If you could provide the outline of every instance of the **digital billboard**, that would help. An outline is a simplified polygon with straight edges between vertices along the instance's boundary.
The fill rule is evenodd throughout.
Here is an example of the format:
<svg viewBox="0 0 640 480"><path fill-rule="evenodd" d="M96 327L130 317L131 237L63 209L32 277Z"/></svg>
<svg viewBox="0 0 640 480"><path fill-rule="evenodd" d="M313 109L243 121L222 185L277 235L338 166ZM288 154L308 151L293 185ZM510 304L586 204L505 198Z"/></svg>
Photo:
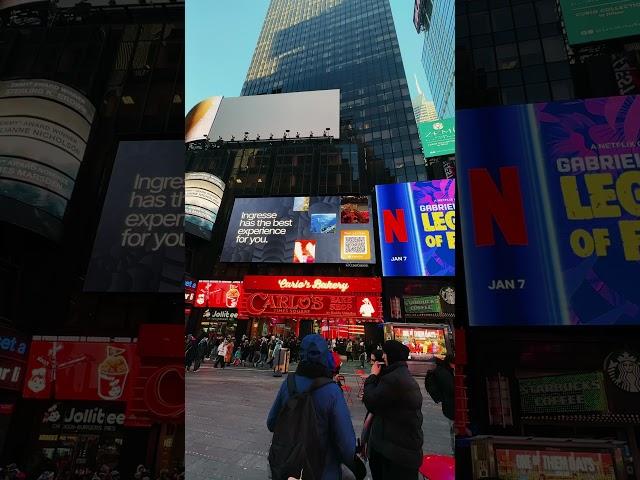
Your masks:
<svg viewBox="0 0 640 480"><path fill-rule="evenodd" d="M615 480L620 477L616 474L614 457L608 452L573 451L557 449L547 451L541 450L526 449L496 448L495 453L498 478L508 480L570 479L575 480Z"/></svg>
<svg viewBox="0 0 640 480"><path fill-rule="evenodd" d="M155 292L182 293L184 279L184 143L180 141L165 140L161 141L126 141L119 144L84 286L85 291L98 292Z"/></svg>
<svg viewBox="0 0 640 480"><path fill-rule="evenodd" d="M640 9L637 0L618 0L614 2L607 0L560 0L560 5L570 44L578 44L628 36L636 36L640 30Z"/></svg>
<svg viewBox="0 0 640 480"><path fill-rule="evenodd" d="M132 381L136 347L136 343L124 343L53 341L34 340L31 344L23 391L24 398L72 400L98 400L121 401L127 400Z"/></svg>
<svg viewBox="0 0 640 480"><path fill-rule="evenodd" d="M221 308L236 309L239 301L242 295L242 281L236 281L200 280L197 285L194 306L203 308L206 307Z"/></svg>
<svg viewBox="0 0 640 480"><path fill-rule="evenodd" d="M371 199L366 196L325 196L321 197L289 197L239 198L235 200L221 256L222 262L311 263L356 263L375 264Z"/></svg>
<svg viewBox="0 0 640 480"><path fill-rule="evenodd" d="M457 145L458 178L461 184L459 201L462 212L462 229L470 325L581 325L640 324L640 290L636 286L640 273L640 204L638 200L640 177L640 96L622 96L459 111L457 115L461 141ZM498 131L500 135L487 136Z"/></svg>
<svg viewBox="0 0 640 480"><path fill-rule="evenodd" d="M95 109L88 99L74 89L59 83L47 80L34 79L30 80L13 80L0 82L0 137L0 200L3 206L0 210L0 219L19 225L56 240L61 237L62 220L73 191L76 179L85 151L95 113Z"/></svg>
<svg viewBox="0 0 640 480"><path fill-rule="evenodd" d="M383 271L384 276L455 276L455 181L451 179L383 185L376 186L377 208Z"/></svg>
<svg viewBox="0 0 640 480"><path fill-rule="evenodd" d="M424 156L428 158L452 154L455 154L455 118L449 118L435 121L418 123L418 131L424 151Z"/></svg>
<svg viewBox="0 0 640 480"><path fill-rule="evenodd" d="M219 178L207 172L187 172L185 175L185 231L191 233L207 240L211 239L212 231L222 199L225 188L225 183Z"/></svg>

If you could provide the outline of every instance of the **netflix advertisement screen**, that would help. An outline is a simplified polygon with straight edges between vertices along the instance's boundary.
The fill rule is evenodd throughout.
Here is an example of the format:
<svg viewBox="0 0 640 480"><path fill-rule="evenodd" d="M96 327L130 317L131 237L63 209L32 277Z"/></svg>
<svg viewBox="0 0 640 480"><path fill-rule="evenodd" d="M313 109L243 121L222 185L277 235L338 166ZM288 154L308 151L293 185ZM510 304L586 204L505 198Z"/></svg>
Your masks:
<svg viewBox="0 0 640 480"><path fill-rule="evenodd" d="M619 325L640 323L640 290L636 287L640 272L640 188L640 96L623 96L461 111L457 114L459 138L457 153L462 229L470 325Z"/></svg>
<svg viewBox="0 0 640 480"><path fill-rule="evenodd" d="M428 181L376 186L377 205L383 272L384 276L455 276L455 179Z"/></svg>
<svg viewBox="0 0 640 480"><path fill-rule="evenodd" d="M371 217L371 198L366 196L325 196L321 197L291 197L239 198L235 200L221 256L222 262L319 263L348 263L375 264L375 253L373 235L373 221Z"/></svg>

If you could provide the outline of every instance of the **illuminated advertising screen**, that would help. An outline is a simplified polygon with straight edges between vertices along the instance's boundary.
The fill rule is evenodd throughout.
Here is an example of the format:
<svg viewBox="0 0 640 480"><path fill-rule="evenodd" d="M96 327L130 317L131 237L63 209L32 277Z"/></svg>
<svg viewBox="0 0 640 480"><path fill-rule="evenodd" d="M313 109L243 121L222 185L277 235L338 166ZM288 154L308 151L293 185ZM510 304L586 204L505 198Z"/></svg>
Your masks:
<svg viewBox="0 0 640 480"><path fill-rule="evenodd" d="M243 293L238 304L239 317L244 318L258 317L275 318L333 319L369 321L377 322L382 320L382 302L381 297L382 287L381 278L347 277L312 277L290 276L245 276L243 284Z"/></svg>
<svg viewBox="0 0 640 480"><path fill-rule="evenodd" d="M502 480L563 480L567 479L576 480L616 480L616 476L614 458L609 452L564 451L559 449L551 451L502 448L495 448L498 478Z"/></svg>
<svg viewBox="0 0 640 480"><path fill-rule="evenodd" d="M455 276L455 181L451 179L384 185L376 186L378 218L383 271L384 276Z"/></svg>
<svg viewBox="0 0 640 480"><path fill-rule="evenodd" d="M22 383L25 373L25 368L28 357L29 342L28 338L12 329L0 326L0 389L20 391L22 387Z"/></svg>
<svg viewBox="0 0 640 480"><path fill-rule="evenodd" d="M88 99L74 89L53 81L36 79L32 80L13 80L0 82L0 135L2 139L0 146L0 219L19 225L51 238L58 239L61 235L62 222L85 151L95 113L95 109Z"/></svg>
<svg viewBox="0 0 640 480"><path fill-rule="evenodd" d="M434 121L418 123L418 131L423 147L425 157L436 157L455 153L455 118L450 118Z"/></svg>
<svg viewBox="0 0 640 480"><path fill-rule="evenodd" d="M98 292L156 292L183 293L184 268L184 143L180 141L160 140L156 141L120 141L103 209L84 286L85 291Z"/></svg>
<svg viewBox="0 0 640 480"><path fill-rule="evenodd" d="M55 398L61 400L94 400L123 401L127 400L132 381L136 344L117 342L112 343L100 342L46 341L34 340L31 344L23 390L24 398L46 399Z"/></svg>
<svg viewBox="0 0 640 480"><path fill-rule="evenodd" d="M416 360L421 361L432 360L436 355L441 356L446 355L446 345L445 330L442 328L434 328L415 326L397 326L393 325L393 339L399 341L409 348L410 352L409 360Z"/></svg>
<svg viewBox="0 0 640 480"><path fill-rule="evenodd" d="M603 325L640 323L640 290L636 287L640 272L640 206L638 199L640 160L639 124L640 96L623 96L459 111L457 115L461 141L457 146L458 178L460 185L460 203L470 325ZM489 141L489 132L501 131L499 138Z"/></svg>
<svg viewBox="0 0 640 480"><path fill-rule="evenodd" d="M243 285L243 281L220 281L212 280L210 281L199 281L196 289L194 306L202 308L206 307L236 309L242 295Z"/></svg>
<svg viewBox="0 0 640 480"><path fill-rule="evenodd" d="M207 240L211 240L211 235L222 199L225 188L224 182L219 178L207 172L187 172L185 175L185 231L191 233Z"/></svg>
<svg viewBox="0 0 640 480"><path fill-rule="evenodd" d="M375 260L371 198L366 196L326 196L322 197L288 197L240 198L235 200L221 256L222 262L295 263L353 263L374 264Z"/></svg>
<svg viewBox="0 0 640 480"><path fill-rule="evenodd" d="M569 43L578 44L600 41L615 38L638 35L640 31L640 10L637 0L618 0L614 2L607 0L560 0L562 15L566 27Z"/></svg>

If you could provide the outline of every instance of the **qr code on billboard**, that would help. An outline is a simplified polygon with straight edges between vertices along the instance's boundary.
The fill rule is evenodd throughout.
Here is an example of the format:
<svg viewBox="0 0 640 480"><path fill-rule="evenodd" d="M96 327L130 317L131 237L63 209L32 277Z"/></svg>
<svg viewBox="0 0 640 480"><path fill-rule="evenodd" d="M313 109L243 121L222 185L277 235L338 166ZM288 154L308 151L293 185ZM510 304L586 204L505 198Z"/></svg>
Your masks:
<svg viewBox="0 0 640 480"><path fill-rule="evenodd" d="M341 230L341 258L344 260L352 260L367 261L371 259L371 244L369 231L363 230Z"/></svg>
<svg viewBox="0 0 640 480"><path fill-rule="evenodd" d="M359 255L368 253L368 241L367 237L363 235L356 236L350 235L352 236L344 236L344 246L343 250L345 254L354 254Z"/></svg>

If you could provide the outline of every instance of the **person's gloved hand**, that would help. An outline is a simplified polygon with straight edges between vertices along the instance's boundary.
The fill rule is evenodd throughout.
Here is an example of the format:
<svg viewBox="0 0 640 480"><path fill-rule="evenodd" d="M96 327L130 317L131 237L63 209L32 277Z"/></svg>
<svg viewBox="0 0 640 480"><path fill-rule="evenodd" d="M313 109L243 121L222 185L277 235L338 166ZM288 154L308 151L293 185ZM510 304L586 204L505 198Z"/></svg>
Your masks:
<svg viewBox="0 0 640 480"><path fill-rule="evenodd" d="M361 458L356 454L351 465L348 466L352 472L357 480L364 480L367 475L367 470L365 465Z"/></svg>

